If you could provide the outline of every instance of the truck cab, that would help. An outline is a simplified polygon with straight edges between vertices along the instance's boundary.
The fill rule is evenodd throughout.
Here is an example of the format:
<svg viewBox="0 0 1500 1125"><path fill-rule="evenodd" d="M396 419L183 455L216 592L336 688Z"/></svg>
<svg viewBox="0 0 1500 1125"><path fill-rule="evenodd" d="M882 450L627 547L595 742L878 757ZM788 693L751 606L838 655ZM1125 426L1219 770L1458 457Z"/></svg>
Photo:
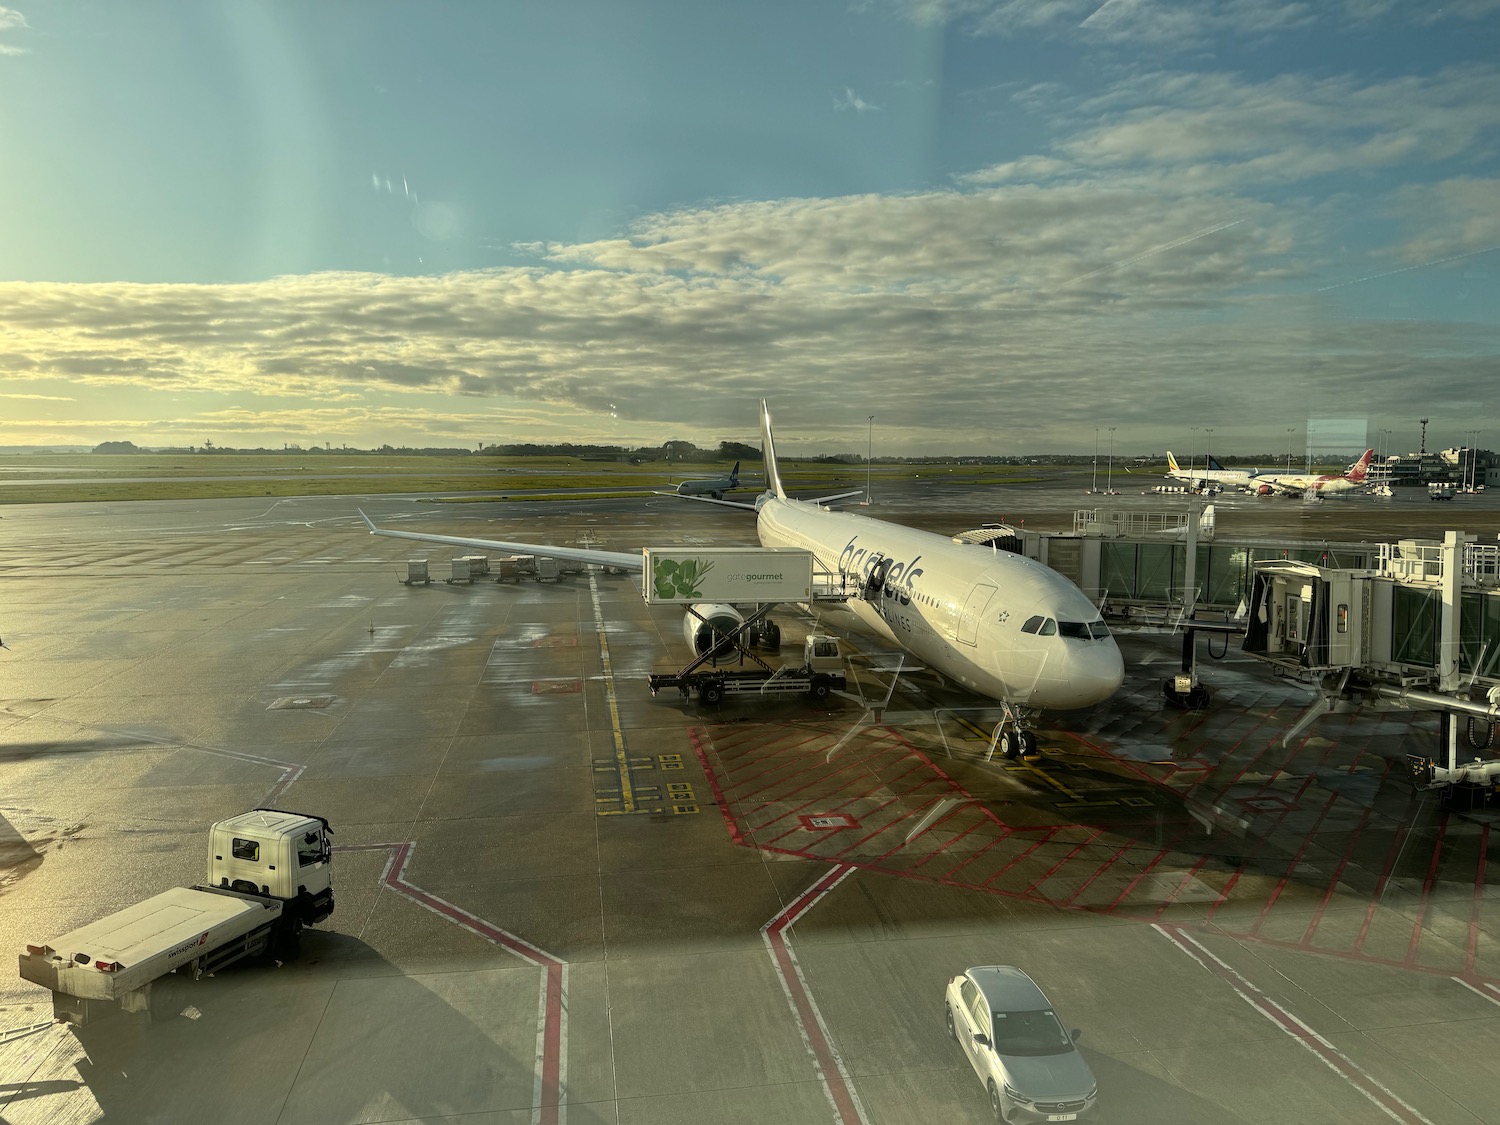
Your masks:
<svg viewBox="0 0 1500 1125"><path fill-rule="evenodd" d="M811 672L831 674L843 674L844 662L838 639L829 635L814 633L808 635L804 644L804 666Z"/></svg>
<svg viewBox="0 0 1500 1125"><path fill-rule="evenodd" d="M256 809L217 823L210 832L207 885L294 904L303 925L316 924L333 912L330 827L322 817L271 809Z"/></svg>

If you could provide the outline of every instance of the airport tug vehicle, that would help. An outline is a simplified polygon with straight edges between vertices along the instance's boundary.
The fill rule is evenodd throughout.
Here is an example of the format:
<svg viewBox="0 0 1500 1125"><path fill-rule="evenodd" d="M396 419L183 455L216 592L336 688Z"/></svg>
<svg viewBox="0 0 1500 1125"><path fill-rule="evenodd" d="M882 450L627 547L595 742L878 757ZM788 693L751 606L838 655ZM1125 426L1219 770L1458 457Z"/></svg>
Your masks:
<svg viewBox="0 0 1500 1125"><path fill-rule="evenodd" d="M54 1018L80 1026L116 1007L131 1012L162 1014L170 1006L162 995L165 976L200 978L250 956L286 956L296 949L303 928L327 919L334 910L329 823L323 817L261 807L215 824L209 832L207 878L204 884L170 890L46 942L27 943L19 958L20 977L52 990Z"/></svg>

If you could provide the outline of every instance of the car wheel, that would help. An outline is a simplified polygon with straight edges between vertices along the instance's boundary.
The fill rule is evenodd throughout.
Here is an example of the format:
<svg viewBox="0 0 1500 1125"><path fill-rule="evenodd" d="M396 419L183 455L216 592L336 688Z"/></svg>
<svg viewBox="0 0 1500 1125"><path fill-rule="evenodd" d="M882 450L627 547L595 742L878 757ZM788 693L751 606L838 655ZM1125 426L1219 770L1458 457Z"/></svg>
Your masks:
<svg viewBox="0 0 1500 1125"><path fill-rule="evenodd" d="M958 1033L953 1013L950 1006L945 1005L945 1010L947 1030L950 1037L956 1041L958 1040Z"/></svg>
<svg viewBox="0 0 1500 1125"><path fill-rule="evenodd" d="M1004 1107L999 1090L991 1079L988 1085L988 1090L990 1105L996 1119L1003 1122L1006 1120Z"/></svg>

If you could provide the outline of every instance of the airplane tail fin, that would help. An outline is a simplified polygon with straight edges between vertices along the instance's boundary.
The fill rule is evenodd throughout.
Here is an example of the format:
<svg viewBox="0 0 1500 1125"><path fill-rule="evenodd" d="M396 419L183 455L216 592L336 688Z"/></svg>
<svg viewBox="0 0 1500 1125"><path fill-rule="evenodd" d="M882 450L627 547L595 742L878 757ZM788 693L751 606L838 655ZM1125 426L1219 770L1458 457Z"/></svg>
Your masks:
<svg viewBox="0 0 1500 1125"><path fill-rule="evenodd" d="M740 462L736 460L729 476L732 488L738 484L740 468Z"/></svg>
<svg viewBox="0 0 1500 1125"><path fill-rule="evenodd" d="M1168 449L1167 454L1169 469L1172 473L1177 473L1181 471L1172 452Z"/></svg>
<svg viewBox="0 0 1500 1125"><path fill-rule="evenodd" d="M1369 464L1373 456L1374 450L1368 448L1347 474L1347 479L1356 483L1364 481L1366 477Z"/></svg>
<svg viewBox="0 0 1500 1125"><path fill-rule="evenodd" d="M1224 471L1224 467L1216 458L1211 455L1208 455L1208 469L1213 470Z"/></svg>
<svg viewBox="0 0 1500 1125"><path fill-rule="evenodd" d="M767 488L783 500L786 496L779 474L772 430L772 424L767 402L763 399L761 405L761 422L764 468Z"/></svg>

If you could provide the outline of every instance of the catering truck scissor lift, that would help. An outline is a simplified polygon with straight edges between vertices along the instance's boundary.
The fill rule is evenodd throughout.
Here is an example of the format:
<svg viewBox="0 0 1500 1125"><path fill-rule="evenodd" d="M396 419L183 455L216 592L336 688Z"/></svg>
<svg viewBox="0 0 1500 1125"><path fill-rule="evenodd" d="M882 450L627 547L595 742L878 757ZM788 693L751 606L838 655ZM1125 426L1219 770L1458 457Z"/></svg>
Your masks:
<svg viewBox="0 0 1500 1125"><path fill-rule="evenodd" d="M58 937L28 944L19 959L19 976L52 990L54 1017L80 1026L116 1006L128 1012L162 1012L161 979L175 973L195 979L251 956L292 951L304 927L325 920L333 911L330 828L323 817L261 807L215 824L210 831L207 880L199 886L172 889ZM159 990L153 1005L153 985Z"/></svg>

